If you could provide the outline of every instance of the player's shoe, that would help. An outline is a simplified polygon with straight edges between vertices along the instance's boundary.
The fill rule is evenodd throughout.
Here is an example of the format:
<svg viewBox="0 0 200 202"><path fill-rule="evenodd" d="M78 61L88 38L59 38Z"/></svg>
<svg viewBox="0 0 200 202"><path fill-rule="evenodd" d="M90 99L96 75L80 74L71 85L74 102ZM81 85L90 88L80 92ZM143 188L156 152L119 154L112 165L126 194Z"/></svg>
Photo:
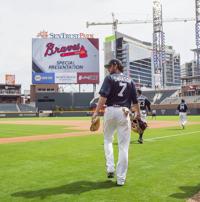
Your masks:
<svg viewBox="0 0 200 202"><path fill-rule="evenodd" d="M120 181L117 181L116 184L118 186L122 186L126 183L123 181L124 182Z"/></svg>
<svg viewBox="0 0 200 202"><path fill-rule="evenodd" d="M108 178L114 178L114 172L108 172L107 175Z"/></svg>
<svg viewBox="0 0 200 202"><path fill-rule="evenodd" d="M143 139L138 139L138 143L140 144L143 144Z"/></svg>
<svg viewBox="0 0 200 202"><path fill-rule="evenodd" d="M182 129L185 129L185 127L182 123Z"/></svg>

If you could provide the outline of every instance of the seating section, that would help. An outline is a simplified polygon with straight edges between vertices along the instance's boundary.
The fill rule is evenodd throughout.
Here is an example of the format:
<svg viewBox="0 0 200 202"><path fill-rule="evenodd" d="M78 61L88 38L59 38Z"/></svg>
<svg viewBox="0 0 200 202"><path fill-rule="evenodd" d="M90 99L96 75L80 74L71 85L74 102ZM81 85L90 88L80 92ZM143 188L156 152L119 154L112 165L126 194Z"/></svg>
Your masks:
<svg viewBox="0 0 200 202"><path fill-rule="evenodd" d="M181 101L181 99L184 99L186 103L200 103L200 96L188 96L186 97L171 97L167 98L164 100L163 101L161 104L179 104Z"/></svg>
<svg viewBox="0 0 200 202"><path fill-rule="evenodd" d="M200 103L200 96L197 96L196 100L194 100L198 103Z"/></svg>
<svg viewBox="0 0 200 202"><path fill-rule="evenodd" d="M144 95L149 99L152 104L160 104L166 99L172 96L178 92L176 89L172 89L168 90L161 90L157 91L153 90L143 91L143 95ZM93 108L98 101L98 96L94 98L90 101L90 107Z"/></svg>
<svg viewBox="0 0 200 202"><path fill-rule="evenodd" d="M180 103L181 98L179 97L168 97L170 98L165 98L167 99L163 100L161 104L176 104Z"/></svg>
<svg viewBox="0 0 200 202"><path fill-rule="evenodd" d="M152 104L154 102L155 92L156 91L143 91L143 93L150 101Z"/></svg>
<svg viewBox="0 0 200 202"><path fill-rule="evenodd" d="M16 104L13 103L9 104L0 103L0 112L18 112L18 110Z"/></svg>
<svg viewBox="0 0 200 202"><path fill-rule="evenodd" d="M163 102L163 100L164 100L169 97L170 97L175 93L176 93L177 90L162 90L158 91L143 91L143 94L150 100L152 104L159 104Z"/></svg>
<svg viewBox="0 0 200 202"><path fill-rule="evenodd" d="M36 112L36 108L34 106L26 104L17 104L13 103L9 104L0 103L0 112Z"/></svg>
<svg viewBox="0 0 200 202"><path fill-rule="evenodd" d="M36 112L36 108L34 106L26 104L18 104L18 106L21 112Z"/></svg>
<svg viewBox="0 0 200 202"><path fill-rule="evenodd" d="M177 91L175 90L172 90L168 91L164 91L163 90L162 95L159 100L158 98L155 102L155 104L159 104L163 102L162 101L169 97L170 97Z"/></svg>

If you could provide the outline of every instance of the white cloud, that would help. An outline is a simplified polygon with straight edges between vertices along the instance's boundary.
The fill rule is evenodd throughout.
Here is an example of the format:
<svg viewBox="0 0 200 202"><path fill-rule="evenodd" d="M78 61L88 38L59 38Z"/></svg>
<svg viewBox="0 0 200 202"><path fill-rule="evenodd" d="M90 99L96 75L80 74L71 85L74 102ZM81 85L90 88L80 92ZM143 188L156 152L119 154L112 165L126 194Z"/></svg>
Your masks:
<svg viewBox="0 0 200 202"><path fill-rule="evenodd" d="M4 73L12 73L16 74L17 81L22 84L24 88L29 88L31 80L31 38L36 36L37 33L42 30L47 30L51 32L62 33L60 32L73 33L86 32L95 34L95 36L100 38L101 60L101 70L103 67L103 43L104 37L111 34L112 32L111 26L94 26L87 29L85 25L86 21L93 21L97 22L106 21L112 21L111 12L116 12L116 17L120 20L125 20L144 19L151 18L152 14L152 1L148 0L102 0L87 0L83 1L77 0L16 0L0 1L0 22L1 26L0 33L0 82L4 82ZM195 42L194 23L190 22L191 23L169 23L164 25L164 30L166 34L166 41L168 45L173 45L176 50L181 53L182 63L193 58L190 49L195 47ZM167 0L163 0L163 15L168 18L177 17L194 17L195 13L194 4L195 1L187 0L175 0L171 1ZM118 27L119 31L137 38L152 42L152 25L142 24L144 25L122 25Z"/></svg>

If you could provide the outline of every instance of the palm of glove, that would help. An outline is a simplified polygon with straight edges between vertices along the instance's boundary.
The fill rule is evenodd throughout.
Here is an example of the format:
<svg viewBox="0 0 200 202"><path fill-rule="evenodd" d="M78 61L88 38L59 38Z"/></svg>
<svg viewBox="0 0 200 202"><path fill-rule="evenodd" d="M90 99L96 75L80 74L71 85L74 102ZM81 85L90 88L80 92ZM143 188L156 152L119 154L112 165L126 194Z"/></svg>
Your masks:
<svg viewBox="0 0 200 202"><path fill-rule="evenodd" d="M132 120L131 121L131 126L133 131L137 133L142 134L147 127L147 123L141 120L141 119L136 118Z"/></svg>
<svg viewBox="0 0 200 202"><path fill-rule="evenodd" d="M94 131L93 132L98 130L100 126L100 118L98 117L94 117L96 118L92 118L90 129L90 131Z"/></svg>

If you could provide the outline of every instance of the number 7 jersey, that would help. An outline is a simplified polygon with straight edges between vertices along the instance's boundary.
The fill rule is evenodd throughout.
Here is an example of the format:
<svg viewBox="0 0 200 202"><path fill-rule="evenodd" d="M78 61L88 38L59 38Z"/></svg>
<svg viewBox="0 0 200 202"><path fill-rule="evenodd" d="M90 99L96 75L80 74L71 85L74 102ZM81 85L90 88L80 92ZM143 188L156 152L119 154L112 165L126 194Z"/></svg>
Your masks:
<svg viewBox="0 0 200 202"><path fill-rule="evenodd" d="M133 81L122 73L114 73L116 74L111 74L105 77L105 78L99 93L102 97L106 97L107 98L106 105L109 106L119 106L131 108L131 104L136 104L138 103L137 98L135 86Z"/></svg>

